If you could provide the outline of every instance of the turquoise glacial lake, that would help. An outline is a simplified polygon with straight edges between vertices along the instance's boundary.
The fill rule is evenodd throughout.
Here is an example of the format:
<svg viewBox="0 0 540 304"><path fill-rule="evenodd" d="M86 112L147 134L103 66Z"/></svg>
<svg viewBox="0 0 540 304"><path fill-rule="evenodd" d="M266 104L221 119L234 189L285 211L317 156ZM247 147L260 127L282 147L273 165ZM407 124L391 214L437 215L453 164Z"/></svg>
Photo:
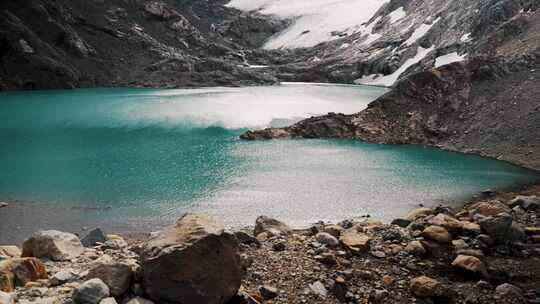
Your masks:
<svg viewBox="0 0 540 304"><path fill-rule="evenodd" d="M54 228L76 232L98 226L111 231L150 231L172 222L181 214L188 211L203 212L214 215L230 226L251 226L258 215L272 216L299 227L321 220L336 221L367 214L386 221L402 215L421 204L432 206L444 202L458 201L486 189L505 188L540 180L535 173L504 162L417 146L385 146L346 140L286 140L259 142L242 142L238 137L245 129L287 125L309 116L331 112L353 113L361 110L385 91L376 87L302 84L284 84L270 87L184 89L172 90L142 89L89 89L0 93L0 201L7 201L10 206L0 209L0 242L17 241L39 228Z"/></svg>

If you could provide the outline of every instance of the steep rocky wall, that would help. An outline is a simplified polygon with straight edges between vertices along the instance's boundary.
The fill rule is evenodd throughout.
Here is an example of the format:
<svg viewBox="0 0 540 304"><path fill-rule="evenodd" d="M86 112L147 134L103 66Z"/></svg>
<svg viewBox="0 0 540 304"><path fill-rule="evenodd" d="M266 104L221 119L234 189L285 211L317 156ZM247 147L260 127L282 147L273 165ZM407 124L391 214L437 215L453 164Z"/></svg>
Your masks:
<svg viewBox="0 0 540 304"><path fill-rule="evenodd" d="M455 63L414 74L398 83L391 91L370 104L367 109L357 114L347 115L331 113L324 116L307 119L287 128L247 132L241 136L245 139L294 138L353 138L376 143L399 144L422 144L440 147L446 149L489 156L505 160L538 170L540 170L540 97L540 88L538 84L540 77L540 53L536 52L513 60L474 58L465 63Z"/></svg>
<svg viewBox="0 0 540 304"><path fill-rule="evenodd" d="M1 1L0 6L0 89L26 89L63 88L95 86L146 86L165 87L254 84L276 82L272 76L247 68L247 59L256 57L257 50L252 50L266 38L283 27L284 23L253 14L244 13L224 6L227 1L196 1L94 0L61 0L51 1L38 0L34 1Z"/></svg>

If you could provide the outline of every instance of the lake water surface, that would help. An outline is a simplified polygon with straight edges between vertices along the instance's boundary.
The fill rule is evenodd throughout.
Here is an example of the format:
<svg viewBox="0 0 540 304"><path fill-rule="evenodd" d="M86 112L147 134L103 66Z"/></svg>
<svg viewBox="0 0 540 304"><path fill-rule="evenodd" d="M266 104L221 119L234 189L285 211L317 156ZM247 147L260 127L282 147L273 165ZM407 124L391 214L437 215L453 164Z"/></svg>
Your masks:
<svg viewBox="0 0 540 304"><path fill-rule="evenodd" d="M296 226L304 226L319 220L337 221L365 214L385 220L400 216L421 203L429 206L444 201L463 199L487 188L504 188L538 180L537 174L503 162L416 146L385 146L345 140L289 140L258 142L243 142L237 136L247 129L287 125L303 118L332 111L346 113L358 112L384 91L375 87L286 84L273 87L225 88L172 90L136 89L86 89L58 91L0 93L0 201L11 202L9 207L0 209L0 243L17 240L38 228L57 228L78 232L84 226L120 231L135 230L152 230L169 223L186 211L206 212L217 216L230 226L251 225L260 214L276 217Z"/></svg>

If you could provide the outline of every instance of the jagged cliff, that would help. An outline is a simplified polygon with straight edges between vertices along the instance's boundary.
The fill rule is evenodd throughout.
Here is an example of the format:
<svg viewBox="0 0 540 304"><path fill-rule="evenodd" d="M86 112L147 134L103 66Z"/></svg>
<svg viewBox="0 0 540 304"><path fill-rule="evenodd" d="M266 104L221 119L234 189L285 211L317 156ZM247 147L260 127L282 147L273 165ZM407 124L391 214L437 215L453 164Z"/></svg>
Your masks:
<svg viewBox="0 0 540 304"><path fill-rule="evenodd" d="M258 57L256 48L268 37L283 28L285 22L273 20L256 14L249 14L223 6L228 1L200 1L184 0L180 1L108 0L58 0L52 1L39 0L35 1L1 1L0 6L0 89L31 89L103 86L142 86L165 87L253 84L273 83L277 80L271 75L249 68L249 61Z"/></svg>

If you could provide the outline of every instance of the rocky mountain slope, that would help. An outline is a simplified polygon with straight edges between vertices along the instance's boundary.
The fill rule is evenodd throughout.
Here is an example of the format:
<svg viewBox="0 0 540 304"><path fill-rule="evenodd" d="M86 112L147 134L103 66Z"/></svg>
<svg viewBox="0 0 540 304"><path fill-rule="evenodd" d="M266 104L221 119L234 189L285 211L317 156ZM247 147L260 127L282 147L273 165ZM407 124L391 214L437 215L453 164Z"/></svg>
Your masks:
<svg viewBox="0 0 540 304"><path fill-rule="evenodd" d="M278 78L284 80L371 84L389 86L415 72L482 55L499 55L510 57L538 47L539 16L537 10L540 5L538 1L498 0L424 0L420 1L400 0L369 0L358 15L355 2L337 1L319 1L315 2L298 0L293 3L304 2L307 7L317 5L321 14L305 15L299 8L294 18L294 11L278 9L286 4L278 0L254 1L261 4L258 11L265 13L275 13L274 18L292 18L292 26L270 38L264 48L281 50L280 61L270 62ZM246 1L236 0L231 2L240 8L253 9L253 5L245 5ZM304 20L309 17L310 23ZM318 44L310 45L321 40ZM327 28L328 24L334 28Z"/></svg>
<svg viewBox="0 0 540 304"><path fill-rule="evenodd" d="M162 87L228 85L274 83L275 77L249 68L250 59L258 57L255 47L259 47L266 38L283 28L284 22L272 20L257 14L249 14L223 6L227 1L197 1L187 0L175 1L113 0L109 1L97 0L60 0L52 1L39 0L35 1L1 1L0 6L0 89L29 89L104 86L143 86Z"/></svg>
<svg viewBox="0 0 540 304"><path fill-rule="evenodd" d="M538 82L540 78L540 53L536 52L513 60L477 58L463 63L456 63L417 73L401 81L389 92L370 104L367 109L357 114L347 115L332 113L324 116L307 119L292 126L281 129L270 129L248 132L241 136L245 139L293 138L353 138L376 143L399 144L422 144L436 146L446 149L483 155L505 160L538 170L540 170L540 105Z"/></svg>

